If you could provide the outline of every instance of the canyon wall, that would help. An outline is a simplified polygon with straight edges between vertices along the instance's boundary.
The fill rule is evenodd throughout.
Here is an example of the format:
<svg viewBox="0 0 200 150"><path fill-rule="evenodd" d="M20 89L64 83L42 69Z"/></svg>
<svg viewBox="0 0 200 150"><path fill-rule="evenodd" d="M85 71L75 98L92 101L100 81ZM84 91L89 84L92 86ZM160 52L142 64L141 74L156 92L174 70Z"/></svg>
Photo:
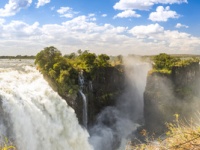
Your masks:
<svg viewBox="0 0 200 150"><path fill-rule="evenodd" d="M180 120L184 122L190 122L191 119L196 120L195 116L197 116L199 105L200 107L200 92L199 87L200 75L199 62L194 62L187 65L181 66L176 66L172 67L172 72L169 74L155 72L148 75L147 80L146 88L144 94L144 109L145 127L148 131L156 133L163 133L166 129L166 123L172 122L176 120L175 115L178 115Z"/></svg>

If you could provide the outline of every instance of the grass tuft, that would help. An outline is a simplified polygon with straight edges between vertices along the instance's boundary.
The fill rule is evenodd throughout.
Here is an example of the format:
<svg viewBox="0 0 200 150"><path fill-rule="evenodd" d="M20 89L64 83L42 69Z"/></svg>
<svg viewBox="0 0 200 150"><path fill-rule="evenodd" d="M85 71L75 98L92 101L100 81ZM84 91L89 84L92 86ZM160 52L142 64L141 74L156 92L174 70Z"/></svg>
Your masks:
<svg viewBox="0 0 200 150"><path fill-rule="evenodd" d="M0 150L17 150L15 146L13 146L13 145L6 137L5 140L1 143L0 148Z"/></svg>

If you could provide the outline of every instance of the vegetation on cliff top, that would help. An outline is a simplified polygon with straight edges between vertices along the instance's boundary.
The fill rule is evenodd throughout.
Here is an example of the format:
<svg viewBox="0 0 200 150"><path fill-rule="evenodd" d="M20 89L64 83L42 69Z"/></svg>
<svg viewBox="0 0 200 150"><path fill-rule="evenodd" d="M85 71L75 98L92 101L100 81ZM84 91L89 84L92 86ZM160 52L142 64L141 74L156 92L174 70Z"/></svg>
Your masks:
<svg viewBox="0 0 200 150"><path fill-rule="evenodd" d="M153 57L153 68L150 72L150 74L155 72L165 74L171 74L172 70L172 68L177 67L184 67L190 65L190 64L199 62L199 59L194 57L186 59L182 59L178 57L167 55L169 54L162 53Z"/></svg>
<svg viewBox="0 0 200 150"><path fill-rule="evenodd" d="M48 77L55 83L56 83L56 87L58 91L61 95L67 95L65 94L71 95L76 94L79 88L78 85L78 75L82 70L84 73L84 77L91 80L94 76L95 72L98 68L107 67L111 66L111 65L110 61L109 63L110 57L105 54L103 54L97 55L86 50L84 51L79 50L77 53L70 53L72 54L62 56L61 52L56 48L52 46L45 48L36 55L35 62L42 73ZM120 62L121 57L119 56L118 58Z"/></svg>

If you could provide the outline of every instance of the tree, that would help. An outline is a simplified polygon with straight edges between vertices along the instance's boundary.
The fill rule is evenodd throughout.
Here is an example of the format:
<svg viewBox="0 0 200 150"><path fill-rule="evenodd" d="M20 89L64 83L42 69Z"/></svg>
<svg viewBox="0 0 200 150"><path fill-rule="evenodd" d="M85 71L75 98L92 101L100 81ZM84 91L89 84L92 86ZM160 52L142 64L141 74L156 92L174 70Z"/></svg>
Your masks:
<svg viewBox="0 0 200 150"><path fill-rule="evenodd" d="M174 66L176 62L178 62L180 59L172 57L171 56L164 53L162 53L158 55L153 58L154 63L153 68L157 70L168 69L166 70L171 70L172 66Z"/></svg>
<svg viewBox="0 0 200 150"><path fill-rule="evenodd" d="M80 49L76 52L80 55L83 53L81 49Z"/></svg>
<svg viewBox="0 0 200 150"><path fill-rule="evenodd" d="M79 70L85 70L86 72L90 72L94 67L95 66L94 61L95 63L96 55L94 53L90 53L87 51L83 51L85 52L81 52L83 53L81 54L75 59L73 60L75 61L72 61L74 67L78 69Z"/></svg>
<svg viewBox="0 0 200 150"><path fill-rule="evenodd" d="M98 67L106 67L110 66L109 59L110 61L110 57L109 56L105 54L101 54L100 56L99 54L96 60L96 63Z"/></svg>
<svg viewBox="0 0 200 150"><path fill-rule="evenodd" d="M37 64L40 68L41 69L47 71L49 71L50 68L53 68L54 63L56 63L62 56L61 52L56 48L52 46L48 47L44 48L45 49L41 51L36 55L35 64Z"/></svg>
<svg viewBox="0 0 200 150"><path fill-rule="evenodd" d="M72 53L68 55L64 55L65 58L71 59L75 59L77 57L76 53L72 52L74 53Z"/></svg>
<svg viewBox="0 0 200 150"><path fill-rule="evenodd" d="M96 55L93 53L84 53L78 57L88 65L93 65L94 62L96 58Z"/></svg>

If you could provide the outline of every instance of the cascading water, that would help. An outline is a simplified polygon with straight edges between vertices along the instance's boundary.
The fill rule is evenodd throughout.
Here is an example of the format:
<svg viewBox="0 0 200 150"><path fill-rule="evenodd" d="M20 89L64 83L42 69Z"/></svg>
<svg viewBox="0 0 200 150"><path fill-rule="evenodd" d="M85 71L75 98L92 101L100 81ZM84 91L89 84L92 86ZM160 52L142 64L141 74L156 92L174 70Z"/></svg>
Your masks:
<svg viewBox="0 0 200 150"><path fill-rule="evenodd" d="M34 67L26 64L33 64L33 61L5 60L0 60L0 120L0 132L3 136L1 138L7 137L13 141L16 146L18 150L92 150L92 147L89 145L88 140L89 135L88 135L87 131L82 128L79 125L73 109L69 107L66 103L57 93L52 90L39 72Z"/></svg>
<svg viewBox="0 0 200 150"><path fill-rule="evenodd" d="M126 89L122 95L118 99L117 103L115 107L108 107L101 112L97 119L97 124L92 128L90 130L91 137L90 138L90 142L94 147L95 150L115 150L113 149L123 150L125 149L126 141L129 135L133 134L136 130L138 126L142 123L143 117L143 94L145 89L146 83L147 73L151 68L150 64L141 61L137 59L131 58L124 60L127 83Z"/></svg>
<svg viewBox="0 0 200 150"><path fill-rule="evenodd" d="M83 93L84 79L83 72L81 71L78 77L79 78L79 82L80 88L79 92L81 95L83 102L83 124L86 129L87 129L88 118L88 114L86 113L88 113L87 106L87 100L85 94Z"/></svg>
<svg viewBox="0 0 200 150"><path fill-rule="evenodd" d="M87 127L88 118L87 113L87 102L86 97L80 89L80 93L82 97L83 101L83 124L86 129Z"/></svg>

